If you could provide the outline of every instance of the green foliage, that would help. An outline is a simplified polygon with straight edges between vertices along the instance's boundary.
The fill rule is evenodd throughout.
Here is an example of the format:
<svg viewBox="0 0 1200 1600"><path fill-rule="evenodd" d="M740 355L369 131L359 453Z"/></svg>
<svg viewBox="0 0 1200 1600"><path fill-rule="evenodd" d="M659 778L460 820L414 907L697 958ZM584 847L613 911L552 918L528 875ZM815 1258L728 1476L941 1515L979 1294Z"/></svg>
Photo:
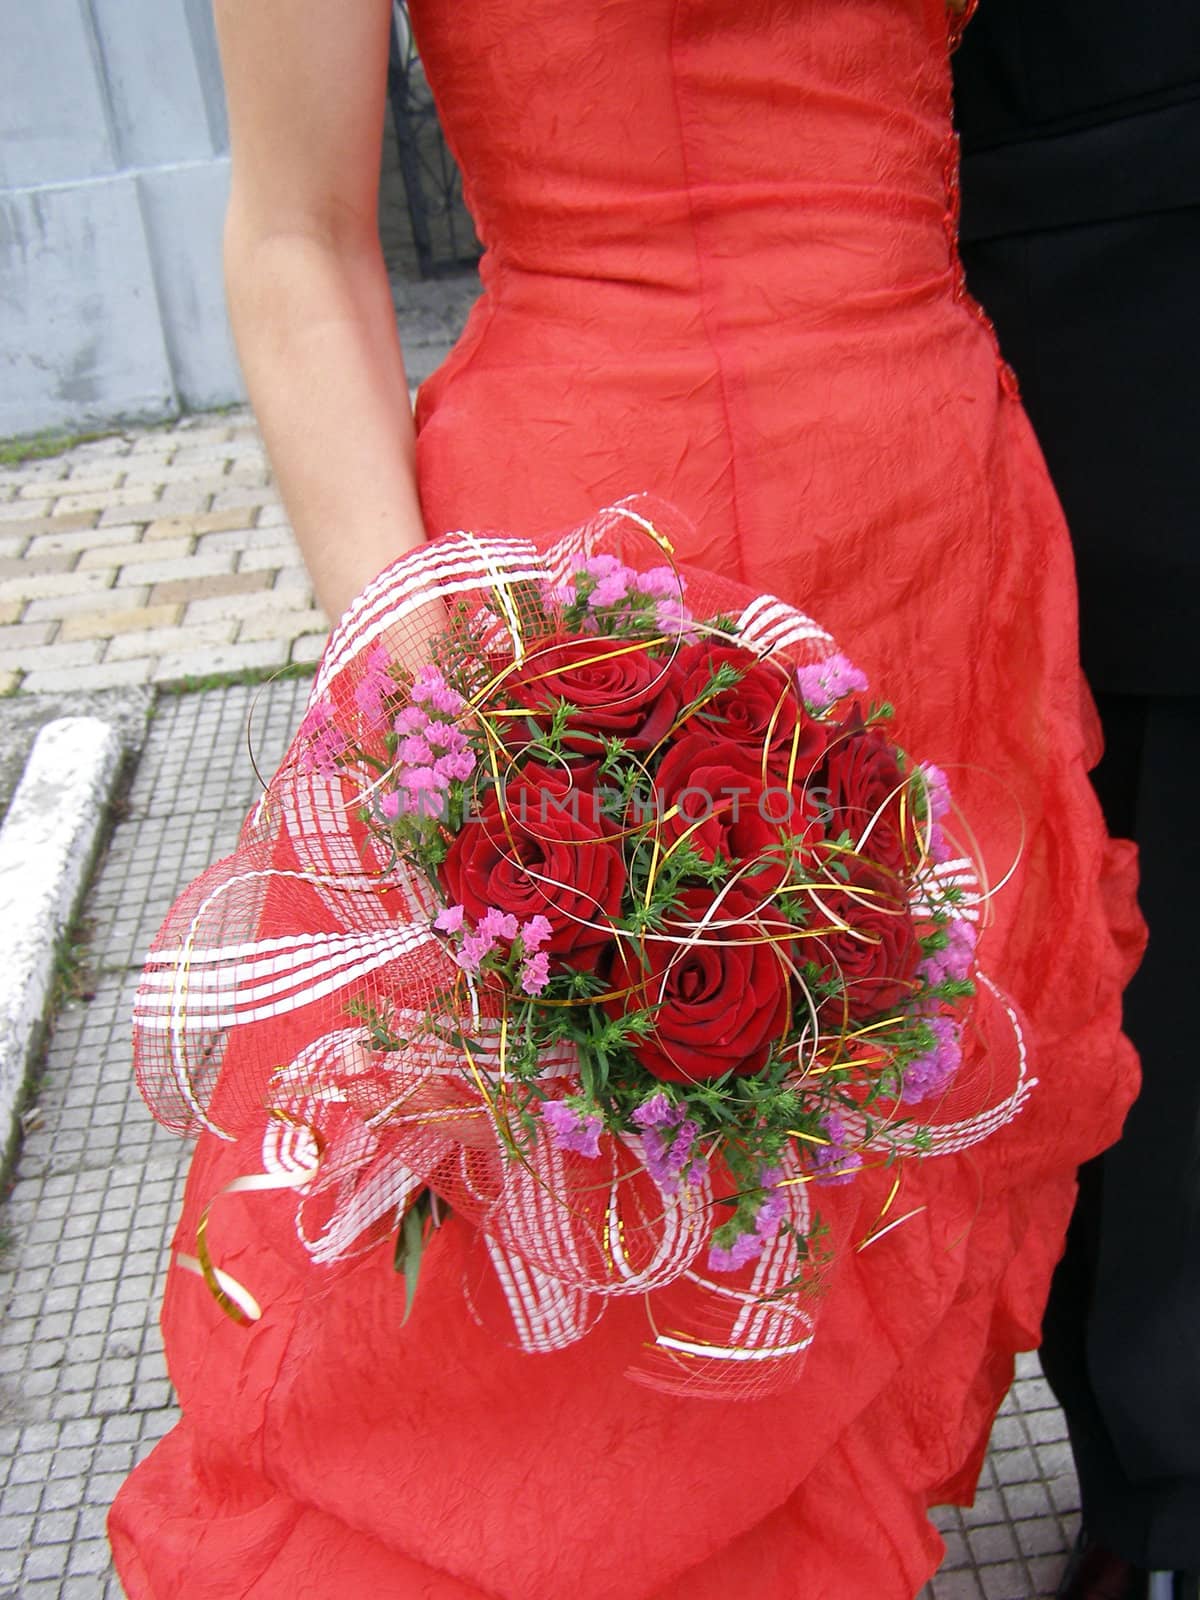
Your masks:
<svg viewBox="0 0 1200 1600"><path fill-rule="evenodd" d="M0 439L0 467L18 467L32 461L56 457L81 444L116 436L121 430L114 429L86 432L71 432L49 429L30 435Z"/></svg>
<svg viewBox="0 0 1200 1600"><path fill-rule="evenodd" d="M179 695L207 692L231 686L253 686L284 681L310 679L316 674L316 663L289 663L277 668L247 667L202 675L190 675L156 686L160 695Z"/></svg>

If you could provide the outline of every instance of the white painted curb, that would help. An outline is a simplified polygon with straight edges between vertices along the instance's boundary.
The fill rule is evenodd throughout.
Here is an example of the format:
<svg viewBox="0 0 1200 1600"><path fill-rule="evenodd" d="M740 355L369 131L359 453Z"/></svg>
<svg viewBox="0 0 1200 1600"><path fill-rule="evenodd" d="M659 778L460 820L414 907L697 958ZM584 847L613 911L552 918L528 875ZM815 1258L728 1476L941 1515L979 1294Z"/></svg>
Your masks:
<svg viewBox="0 0 1200 1600"><path fill-rule="evenodd" d="M53 989L56 939L70 922L84 891L121 759L121 742L115 729L96 718L61 718L45 726L39 733L0 833L0 1159L4 1156L15 1129L25 1077Z"/></svg>

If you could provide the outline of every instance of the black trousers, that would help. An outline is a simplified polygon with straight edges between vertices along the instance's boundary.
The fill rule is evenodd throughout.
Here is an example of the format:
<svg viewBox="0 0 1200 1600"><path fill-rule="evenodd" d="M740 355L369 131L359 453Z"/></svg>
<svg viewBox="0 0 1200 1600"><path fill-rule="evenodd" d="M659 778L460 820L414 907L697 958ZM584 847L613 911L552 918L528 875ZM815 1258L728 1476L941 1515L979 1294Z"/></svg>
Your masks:
<svg viewBox="0 0 1200 1600"><path fill-rule="evenodd" d="M1085 1522L1094 1535L1139 1566L1200 1571L1200 839L1200 697L1099 696L1108 745L1094 778L1112 833L1139 840L1142 865L1142 904L1151 932L1146 960L1126 995L1126 1027L1142 1055L1144 1082L1120 1143L1081 1170L1081 1193L1047 1311L1042 1358L1047 1376L1065 1411L1080 1481Z"/></svg>

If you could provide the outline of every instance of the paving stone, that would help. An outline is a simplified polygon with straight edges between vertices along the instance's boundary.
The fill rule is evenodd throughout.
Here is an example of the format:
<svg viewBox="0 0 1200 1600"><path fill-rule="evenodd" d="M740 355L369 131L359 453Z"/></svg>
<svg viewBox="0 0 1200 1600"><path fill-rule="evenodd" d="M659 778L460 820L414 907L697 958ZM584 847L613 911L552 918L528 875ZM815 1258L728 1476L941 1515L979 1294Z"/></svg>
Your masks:
<svg viewBox="0 0 1200 1600"><path fill-rule="evenodd" d="M22 678L21 690L36 693L54 693L97 690L128 687L149 682L155 661L149 657L129 661L93 663L78 667L44 669L33 669Z"/></svg>
<svg viewBox="0 0 1200 1600"><path fill-rule="evenodd" d="M104 546L118 546L135 542L138 532L137 525L118 524L111 527L102 528L89 526L81 529L43 533L30 540L27 555L35 557L50 554L94 551Z"/></svg>
<svg viewBox="0 0 1200 1600"><path fill-rule="evenodd" d="M323 654L327 638L326 634L306 634L295 640L292 646L290 657L291 662L295 664L316 664Z"/></svg>
<svg viewBox="0 0 1200 1600"><path fill-rule="evenodd" d="M221 510L252 507L262 505L268 492L264 487L245 485L217 490L212 497L212 510Z"/></svg>
<svg viewBox="0 0 1200 1600"><path fill-rule="evenodd" d="M15 540L29 539L49 533L62 533L94 527L97 521L96 513L86 513L70 515L43 515L35 517L29 516L27 506L23 518L5 517L0 524L0 532L6 539ZM6 550L6 554L17 553Z"/></svg>
<svg viewBox="0 0 1200 1600"><path fill-rule="evenodd" d="M282 639L290 641L311 634L327 627L323 613L309 608L295 611L274 609L258 615L246 617L241 624L237 636L239 642L262 639Z"/></svg>
<svg viewBox="0 0 1200 1600"><path fill-rule="evenodd" d="M23 556L0 557L0 578L7 578L26 573L33 575L70 571L75 565L77 558L75 553L52 553L36 555L28 550Z"/></svg>
<svg viewBox="0 0 1200 1600"><path fill-rule="evenodd" d="M97 511L102 514L111 510L143 505L158 498L143 483L126 488L115 488L59 495L54 502L54 515L66 515L88 511ZM127 520L138 520L130 516Z"/></svg>
<svg viewBox="0 0 1200 1600"><path fill-rule="evenodd" d="M277 595L294 597L287 602L295 608L301 603L296 597L305 596L312 603L313 590L312 581L303 565L298 564L281 569L276 576L272 587Z"/></svg>
<svg viewBox="0 0 1200 1600"><path fill-rule="evenodd" d="M277 571L283 568L301 566L302 562L298 547L289 537L288 542L257 548L243 550L237 557L238 571L249 571L264 570ZM287 531L280 529L268 529L262 531L278 533Z"/></svg>
<svg viewBox="0 0 1200 1600"><path fill-rule="evenodd" d="M248 670L258 670L285 665L289 657L288 643L284 640L265 640L241 644L233 644L167 654L158 661L151 674L151 682L170 683L193 677L201 678L217 673L231 673Z"/></svg>
<svg viewBox="0 0 1200 1600"><path fill-rule="evenodd" d="M51 498L44 496L36 500L15 499L0 503L0 524L8 524L19 525L29 520L35 520L46 517L50 512L54 502Z"/></svg>
<svg viewBox="0 0 1200 1600"><path fill-rule="evenodd" d="M218 530L203 534L198 538L196 548L199 553L214 550L232 550L236 552L267 548L274 550L282 547L290 537L286 530L277 526L261 527L254 525L242 525L232 529ZM296 555L294 542L290 547ZM235 513L227 513L232 517Z"/></svg>
<svg viewBox="0 0 1200 1600"><path fill-rule="evenodd" d="M149 594L149 588L96 589L89 584L82 593L75 594L65 593L37 599L28 603L23 612L23 621L55 620L105 610L119 611L136 607L145 603Z"/></svg>
<svg viewBox="0 0 1200 1600"><path fill-rule="evenodd" d="M24 670L38 670L56 668L79 667L98 660L103 646L99 641L80 640L69 642L36 645L24 644L7 646L0 631L0 668L20 668Z"/></svg>
<svg viewBox="0 0 1200 1600"><path fill-rule="evenodd" d="M30 546L30 538L26 535L0 534L0 556L9 559L19 556ZM271 538L276 537L272 532Z"/></svg>
<svg viewBox="0 0 1200 1600"><path fill-rule="evenodd" d="M0 656L20 650L31 651L38 647L48 644L56 632L57 624L52 621L28 621L20 623L14 622L0 626Z"/></svg>
<svg viewBox="0 0 1200 1600"><path fill-rule="evenodd" d="M173 456L177 447L176 432L173 428L170 432L154 432L136 437L129 447L128 453L131 458L160 455L167 459Z"/></svg>
<svg viewBox="0 0 1200 1600"><path fill-rule="evenodd" d="M82 458L70 470L66 482L69 492L76 495L97 492L103 492L120 487L128 464L122 457L107 471L99 470L102 463L94 459Z"/></svg>
<svg viewBox="0 0 1200 1600"><path fill-rule="evenodd" d="M207 512L163 517L146 526L144 537L152 541L173 539L185 534L201 536L244 528L249 520L241 509L231 511Z"/></svg>
<svg viewBox="0 0 1200 1600"><path fill-rule="evenodd" d="M232 552L211 552L201 556L181 552L177 555L159 560L156 552L154 558L122 570L122 580L128 572L130 581L158 585L222 576L232 573L235 558ZM175 599L180 597L154 594L155 601Z"/></svg>
<svg viewBox="0 0 1200 1600"><path fill-rule="evenodd" d="M15 491L28 483L62 479L67 475L70 467L70 459L60 455L25 462L0 468L0 485Z"/></svg>
<svg viewBox="0 0 1200 1600"><path fill-rule="evenodd" d="M115 568L102 568L81 572L58 572L0 578L0 601L11 598L33 601L45 598L76 595L102 591L110 587L116 576Z"/></svg>
<svg viewBox="0 0 1200 1600"><path fill-rule="evenodd" d="M93 439L84 440L59 459L75 461L105 461L112 458L129 456L133 435L124 431L114 431Z"/></svg>
<svg viewBox="0 0 1200 1600"><path fill-rule="evenodd" d="M194 461L180 461L176 452L169 463L149 457L143 457L130 461L124 482L130 486L189 484L213 479L226 480L227 474L222 470L223 460L220 454L208 457L203 464L203 470L199 470L200 464ZM230 448L226 456L233 456Z"/></svg>
<svg viewBox="0 0 1200 1600"><path fill-rule="evenodd" d="M137 524L146 525L165 514L162 500L144 500L121 507L111 507L101 512L98 519L99 526L109 526L119 524Z"/></svg>
<svg viewBox="0 0 1200 1600"><path fill-rule="evenodd" d="M986 1600L1027 1600L1030 1592L1028 1576L1023 1566L1016 1561L992 1566L984 1566L979 1569L979 1576Z"/></svg>
<svg viewBox="0 0 1200 1600"><path fill-rule="evenodd" d="M78 570L87 570L94 566L115 566L124 570L136 565L155 566L188 556L191 551L191 540L184 536L175 540L146 544L139 541L85 551L79 558ZM157 581L154 577L146 578L135 575L134 581Z"/></svg>
<svg viewBox="0 0 1200 1600"><path fill-rule="evenodd" d="M233 561L232 553L226 552L219 558L229 562L226 571L220 575L208 576L201 574L156 584L151 592L152 603L183 603L188 606L185 620L203 620L217 613L211 610L192 611L192 607L199 603L228 596L237 596L268 589L272 586L270 573L236 573L231 570Z"/></svg>
<svg viewBox="0 0 1200 1600"><path fill-rule="evenodd" d="M203 623L133 630L116 635L110 641L104 656L105 662L128 660L138 657L162 657L180 652L197 651L209 646L232 642L237 628L236 621L211 620Z"/></svg>
<svg viewBox="0 0 1200 1600"><path fill-rule="evenodd" d="M176 439L186 444L206 444L230 439L243 432L251 415L248 407L240 407L228 413L226 420L217 420L199 413L181 419L172 430Z"/></svg>
<svg viewBox="0 0 1200 1600"><path fill-rule="evenodd" d="M61 624L59 637L63 640L100 638L111 639L118 635L168 629L179 621L183 610L181 604L138 607L126 610L97 610L81 613L66 619ZM0 629L0 645L4 642L5 632Z"/></svg>
<svg viewBox="0 0 1200 1600"><path fill-rule="evenodd" d="M199 471L208 469L212 462L223 462L233 458L235 450L240 448L226 435L221 439L213 441L181 444L173 453L172 464L176 466L188 465Z"/></svg>

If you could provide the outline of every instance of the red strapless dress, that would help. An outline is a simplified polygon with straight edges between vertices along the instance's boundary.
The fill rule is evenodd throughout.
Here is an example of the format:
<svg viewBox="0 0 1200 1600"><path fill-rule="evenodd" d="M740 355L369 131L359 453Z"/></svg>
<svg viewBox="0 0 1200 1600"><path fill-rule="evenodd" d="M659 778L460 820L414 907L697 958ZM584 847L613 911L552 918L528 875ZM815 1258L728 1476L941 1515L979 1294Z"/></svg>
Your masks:
<svg viewBox="0 0 1200 1600"><path fill-rule="evenodd" d="M223 1200L220 1263L256 1291L266 1314L251 1330L234 1325L192 1273L171 1272L162 1323L183 1417L119 1493L109 1524L119 1571L133 1600L393 1596L419 1600L886 1600L915 1594L940 1559L927 1505L969 1497L1016 1349L1032 1347L1082 1162L1117 1137L1137 1071L1119 1027L1121 989L1139 947L1130 848L1108 843L1085 774L1095 729L1077 662L1074 579L1066 530L1039 451L986 321L964 293L954 245L955 174L945 0L412 0L420 47L486 248L483 296L458 347L419 395L419 477L429 528L563 529L624 494L647 489L680 506L697 530L680 557L780 594L820 620L902 711L906 746L947 768L986 857L1002 862L1015 844L1015 800L1027 826L1020 869L998 899L980 958L1026 1015L1038 1086L1018 1120L972 1152L914 1164L904 1180L909 1222L840 1263L801 1385L769 1400L723 1403L662 1397L621 1376L646 1329L639 1305L619 1303L582 1343L555 1355L523 1356L478 1329L461 1301L464 1225L454 1220L434 1238L410 1322L388 1247L334 1269L312 1267L297 1240L286 1196ZM192 1250L200 1206L259 1155L203 1136L196 1152L178 1244ZM879 1214L891 1173L861 1181L863 1229Z"/></svg>

